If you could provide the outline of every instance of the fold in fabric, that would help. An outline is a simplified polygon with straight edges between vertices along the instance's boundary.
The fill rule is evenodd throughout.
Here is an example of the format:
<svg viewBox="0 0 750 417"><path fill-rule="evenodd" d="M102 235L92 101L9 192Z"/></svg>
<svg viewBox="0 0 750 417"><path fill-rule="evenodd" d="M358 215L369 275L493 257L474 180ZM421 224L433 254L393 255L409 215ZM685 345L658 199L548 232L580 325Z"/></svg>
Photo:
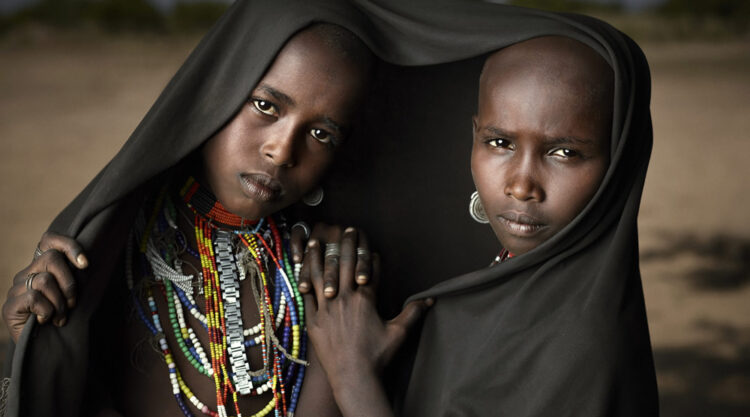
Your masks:
<svg viewBox="0 0 750 417"><path fill-rule="evenodd" d="M236 1L193 51L117 155L54 221L49 229L77 238L88 252L92 267L76 274L79 284L78 304L64 327L27 325L14 352L6 416L63 416L96 415L111 409L117 375L102 376L96 369L107 355L111 336L99 330L119 321L107 317L107 303L122 286L122 250L140 199L234 116L287 39L313 22L335 23L357 33L381 60L365 108L365 118L352 135L324 184L327 199L306 217L362 227L385 262L379 300L384 314L396 312L407 297L436 297L437 302L427 315L416 344L411 377L386 381L398 393L399 408L405 416L567 415L584 416L648 416L658 414L655 379L639 271L636 220L652 143L649 68L639 48L628 38L606 24L592 18L469 1L326 0ZM473 187L470 174L471 118L476 108L479 71L486 53L541 35L567 36L589 45L612 66L616 79L611 164L601 187L582 213L557 235L533 251L491 268L484 268L500 247L489 228L473 223L466 210Z"/></svg>

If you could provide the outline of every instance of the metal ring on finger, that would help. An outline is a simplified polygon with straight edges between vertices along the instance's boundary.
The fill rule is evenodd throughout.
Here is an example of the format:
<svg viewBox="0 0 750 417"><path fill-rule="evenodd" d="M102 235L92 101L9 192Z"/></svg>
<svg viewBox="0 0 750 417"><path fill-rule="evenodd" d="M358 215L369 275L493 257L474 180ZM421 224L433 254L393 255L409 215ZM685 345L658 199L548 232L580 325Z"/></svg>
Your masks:
<svg viewBox="0 0 750 417"><path fill-rule="evenodd" d="M305 239L309 239L311 233L311 229L310 228L305 222L301 221L300 221L292 225L291 231L292 230L296 227L298 227L302 228L305 236Z"/></svg>
<svg viewBox="0 0 750 417"><path fill-rule="evenodd" d="M340 249L340 245L337 243L327 243L325 249L324 257L329 258L327 257L332 257L339 258L341 253Z"/></svg>
<svg viewBox="0 0 750 417"><path fill-rule="evenodd" d="M368 249L360 247L358 247L356 252L358 256L368 257L370 255L370 251Z"/></svg>
<svg viewBox="0 0 750 417"><path fill-rule="evenodd" d="M28 274L25 283L25 287L27 291L31 291L33 289L32 287L34 278L38 275L38 272L33 272Z"/></svg>
<svg viewBox="0 0 750 417"><path fill-rule="evenodd" d="M34 251L33 260L35 260L41 256L42 254L43 256L44 251L43 251L37 246Z"/></svg>

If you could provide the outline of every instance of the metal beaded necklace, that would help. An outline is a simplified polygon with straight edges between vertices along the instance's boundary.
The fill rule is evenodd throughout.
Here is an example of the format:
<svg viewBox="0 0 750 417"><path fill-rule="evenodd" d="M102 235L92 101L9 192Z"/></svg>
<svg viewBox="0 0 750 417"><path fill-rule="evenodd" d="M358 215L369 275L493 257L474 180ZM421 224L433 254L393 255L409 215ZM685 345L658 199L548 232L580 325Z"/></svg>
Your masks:
<svg viewBox="0 0 750 417"><path fill-rule="evenodd" d="M306 343L303 300L297 288L299 265L291 266L288 254L288 236L283 219L278 223L271 217L253 222L230 213L207 191L192 178L188 178L178 194L194 213L193 224L198 251L192 250L177 227L176 210L165 187L157 197L147 221L143 209L136 220L127 252L126 277L136 311L159 345L168 369L173 394L184 416L195 416L185 399L204 415L226 417L232 402L237 416L241 416L238 396L259 395L272 391L272 397L266 406L252 415L259 417L273 413L277 417L292 416L296 408L305 371ZM217 410L213 411L196 397L183 379L174 358L175 350L169 346L161 320L166 315L180 352L194 368L215 383ZM244 328L240 300L240 280L250 279L253 297L259 310L260 322L249 328ZM180 255L184 251L200 259L201 270L185 275ZM203 346L185 317L186 309L208 334L208 347ZM262 368L252 371L246 349L261 347ZM133 253L137 249L142 279L136 284L133 272ZM163 296L168 311L160 316L154 292ZM202 313L193 296L196 291L204 295L205 305ZM216 226L216 222L240 228L236 230L224 229Z"/></svg>

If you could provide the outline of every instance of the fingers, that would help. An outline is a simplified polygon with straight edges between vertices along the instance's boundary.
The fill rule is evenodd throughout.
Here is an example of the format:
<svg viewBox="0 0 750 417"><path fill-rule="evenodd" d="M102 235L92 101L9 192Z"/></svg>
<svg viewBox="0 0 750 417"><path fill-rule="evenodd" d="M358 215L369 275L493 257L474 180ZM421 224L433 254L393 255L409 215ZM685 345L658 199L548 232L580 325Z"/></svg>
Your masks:
<svg viewBox="0 0 750 417"><path fill-rule="evenodd" d="M50 273L39 273L32 282L31 289L40 293L43 299L49 302L54 307L54 312L53 323L57 326L61 326L65 324L67 311L67 301L60 288L55 276Z"/></svg>
<svg viewBox="0 0 750 417"><path fill-rule="evenodd" d="M311 274L310 263L307 259L308 250L306 249L303 256L303 260L300 271L298 279L298 288L301 294L305 295L312 291Z"/></svg>
<svg viewBox="0 0 750 417"><path fill-rule="evenodd" d="M67 301L62 292L54 275L48 272L32 273L28 275L24 281L14 285L8 292L8 299L21 299L29 294L34 293L32 300L36 301L39 296L44 302L41 304L52 306L53 323L58 326L64 325L66 321L67 307ZM46 317L45 320L40 320L40 323L46 321ZM46 311L46 307L42 309Z"/></svg>
<svg viewBox="0 0 750 417"><path fill-rule="evenodd" d="M326 297L324 292L323 275L323 264L321 252L320 243L317 239L311 239L307 245L307 253L305 257L305 266L308 270L310 284L312 287L310 293L315 293L317 304L319 306L324 302Z"/></svg>
<svg viewBox="0 0 750 417"><path fill-rule="evenodd" d="M323 292L327 298L334 298L338 292L339 286L339 272L341 252L341 248L340 243L342 234L340 227L330 227L327 236L323 261L324 261L323 280Z"/></svg>
<svg viewBox="0 0 750 417"><path fill-rule="evenodd" d="M322 292L325 297L329 299L335 298L341 289L345 291L355 289L357 285L364 285L371 282L372 268L371 264L372 258L367 240L363 233L352 227L348 228L342 232L340 226L330 226L318 222L313 229L307 250L313 247L323 256L316 255L314 262L320 261L322 265L319 270L322 275L322 282L313 281L317 274L318 267L308 262L308 255L304 255L305 261L301 269L298 285L301 293L305 294L315 288L316 294ZM309 245L313 241L317 242L314 246Z"/></svg>
<svg viewBox="0 0 750 417"><path fill-rule="evenodd" d="M369 244L366 235L360 230L358 233L357 256L357 260L355 272L355 280L358 285L367 285L370 281L372 257L370 253Z"/></svg>
<svg viewBox="0 0 750 417"><path fill-rule="evenodd" d="M9 298L4 305L2 310L3 318L10 331L12 337L16 342L24 326L30 315L35 315L37 320L40 324L46 322L55 315L55 307L38 291L33 290L16 297Z"/></svg>
<svg viewBox="0 0 750 417"><path fill-rule="evenodd" d="M305 311L305 318L309 325L311 320L315 317L315 313L317 312L317 305L315 295L311 290L303 295L303 299Z"/></svg>
<svg viewBox="0 0 750 417"><path fill-rule="evenodd" d="M75 279L66 260L66 256L62 253L56 250L47 250L27 268L18 273L14 278L14 286L25 283L30 273L49 273L55 279L57 287L65 300L65 304L70 308L74 307L76 303L76 284ZM14 295L21 294L19 292ZM22 284L21 289L24 289ZM15 290L11 289L11 292Z"/></svg>
<svg viewBox="0 0 750 417"><path fill-rule="evenodd" d="M290 240L290 249L292 257L292 261L295 263L302 263L304 256L304 248L310 233L309 227L303 222L297 222L292 226Z"/></svg>
<svg viewBox="0 0 750 417"><path fill-rule="evenodd" d="M83 252L83 248L74 239L49 231L44 233L38 247L42 252L46 252L50 250L55 250L63 253L70 262L75 266L80 269L86 268L88 265L88 260Z"/></svg>
<svg viewBox="0 0 750 417"><path fill-rule="evenodd" d="M373 253L370 255L371 263L370 261L372 272L371 277L368 278L367 285L360 285L359 290L368 292L372 295L376 294L378 283L379 285L381 270L381 259L379 253Z"/></svg>
<svg viewBox="0 0 750 417"><path fill-rule="evenodd" d="M356 288L354 276L357 263L357 257L356 250L358 242L358 230L352 227L350 227L345 230L341 239L340 252L340 262L338 274L339 280L339 291L350 291Z"/></svg>
<svg viewBox="0 0 750 417"><path fill-rule="evenodd" d="M57 292L62 294L68 307L74 307L76 302L76 282L71 271L60 252L53 250L45 253L41 256L49 258L45 266L45 271L49 273L54 280Z"/></svg>
<svg viewBox="0 0 750 417"><path fill-rule="evenodd" d="M387 329L389 343L393 349L398 348L405 338L408 332L420 319L428 308L434 304L434 300L430 298L427 299L417 300L408 303L398 316L388 322Z"/></svg>

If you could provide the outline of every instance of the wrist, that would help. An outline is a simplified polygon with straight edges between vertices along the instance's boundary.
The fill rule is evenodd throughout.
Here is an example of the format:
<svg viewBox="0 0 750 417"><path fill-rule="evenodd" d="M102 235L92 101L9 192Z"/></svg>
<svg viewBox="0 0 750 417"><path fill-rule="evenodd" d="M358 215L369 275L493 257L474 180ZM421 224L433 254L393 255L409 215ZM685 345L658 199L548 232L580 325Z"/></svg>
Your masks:
<svg viewBox="0 0 750 417"><path fill-rule="evenodd" d="M392 416L391 408L378 373L371 369L364 370L351 367L348 372L342 372L334 379L329 379L335 400L344 416L359 416L363 415L374 416Z"/></svg>

